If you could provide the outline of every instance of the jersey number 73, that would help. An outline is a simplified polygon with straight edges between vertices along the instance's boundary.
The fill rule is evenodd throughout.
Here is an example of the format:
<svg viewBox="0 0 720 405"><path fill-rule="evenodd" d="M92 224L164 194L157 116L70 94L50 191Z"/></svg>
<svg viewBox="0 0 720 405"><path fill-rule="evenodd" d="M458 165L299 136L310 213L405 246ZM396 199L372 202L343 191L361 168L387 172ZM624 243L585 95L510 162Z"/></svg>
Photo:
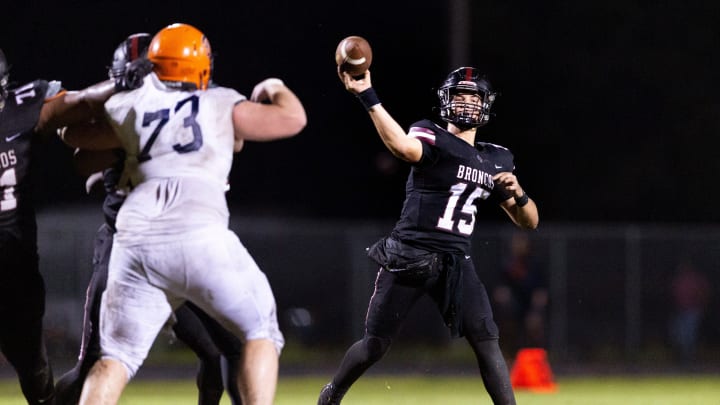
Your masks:
<svg viewBox="0 0 720 405"><path fill-rule="evenodd" d="M202 131L196 119L199 109L199 99L197 95L193 95L176 103L172 113L177 114L182 107L189 103L190 107L190 113L183 118L183 127L192 129L193 139L189 143L183 144L178 143L173 145L173 149L180 154L199 150L203 143ZM143 162L151 159L150 150L152 146L155 142L162 128L166 125L170 118L171 109L162 109L152 112L144 112L142 126L146 127L150 126L153 122L158 121L150 137L138 156L138 161Z"/></svg>

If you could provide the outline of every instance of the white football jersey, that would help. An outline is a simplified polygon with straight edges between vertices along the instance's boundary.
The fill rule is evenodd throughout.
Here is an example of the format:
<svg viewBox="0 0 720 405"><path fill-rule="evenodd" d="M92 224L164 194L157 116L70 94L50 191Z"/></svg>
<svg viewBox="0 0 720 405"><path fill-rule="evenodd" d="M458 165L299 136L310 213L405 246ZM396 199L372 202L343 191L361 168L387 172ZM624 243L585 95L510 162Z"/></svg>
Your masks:
<svg viewBox="0 0 720 405"><path fill-rule="evenodd" d="M179 91L168 87L151 72L139 89L115 94L104 104L107 114L126 151L125 169L119 187L131 190L118 216L118 237L122 239L125 232L149 236L169 236L222 217L227 221L227 205L224 194L233 158L234 133L232 121L232 111L235 105L247 98L231 88L215 87L202 91Z"/></svg>
<svg viewBox="0 0 720 405"><path fill-rule="evenodd" d="M232 107L246 98L233 89L216 87L201 91L179 91L168 88L152 72L139 89L114 95L104 104L127 153L126 169L132 186L136 185L148 178L193 176L225 184L232 163L234 138L232 120Z"/></svg>

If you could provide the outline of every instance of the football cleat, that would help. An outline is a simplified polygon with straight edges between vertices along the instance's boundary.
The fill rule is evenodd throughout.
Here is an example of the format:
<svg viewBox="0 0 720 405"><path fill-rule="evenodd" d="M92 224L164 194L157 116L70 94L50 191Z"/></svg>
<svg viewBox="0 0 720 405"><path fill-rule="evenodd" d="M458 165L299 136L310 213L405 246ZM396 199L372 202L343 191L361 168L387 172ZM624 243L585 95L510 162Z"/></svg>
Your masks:
<svg viewBox="0 0 720 405"><path fill-rule="evenodd" d="M335 387L332 383L327 383L323 388L320 393L318 400L317 405L339 405L344 395L344 391L343 393L338 392Z"/></svg>

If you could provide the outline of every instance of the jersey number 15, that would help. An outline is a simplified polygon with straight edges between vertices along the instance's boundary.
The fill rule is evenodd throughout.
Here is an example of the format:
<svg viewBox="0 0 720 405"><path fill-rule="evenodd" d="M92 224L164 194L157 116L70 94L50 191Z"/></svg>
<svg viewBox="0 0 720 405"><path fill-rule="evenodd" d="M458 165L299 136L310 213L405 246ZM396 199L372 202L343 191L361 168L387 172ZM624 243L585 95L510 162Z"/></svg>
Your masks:
<svg viewBox="0 0 720 405"><path fill-rule="evenodd" d="M461 182L450 187L450 196L446 205L443 215L438 219L437 228L453 232L456 226L459 233L465 235L471 235L473 231L477 208L474 203L477 198L486 199L490 194L488 191L478 186L468 195L463 204L456 222L454 216L456 208L468 185Z"/></svg>

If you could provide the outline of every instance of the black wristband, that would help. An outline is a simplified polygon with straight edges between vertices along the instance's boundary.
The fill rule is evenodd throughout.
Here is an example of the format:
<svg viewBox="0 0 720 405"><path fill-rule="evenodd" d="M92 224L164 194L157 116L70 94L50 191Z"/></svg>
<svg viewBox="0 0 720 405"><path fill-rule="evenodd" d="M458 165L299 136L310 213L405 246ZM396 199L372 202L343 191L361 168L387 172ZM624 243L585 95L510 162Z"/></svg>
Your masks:
<svg viewBox="0 0 720 405"><path fill-rule="evenodd" d="M372 87L371 87L357 94L357 97L364 107L368 111L374 106L380 103L379 99L376 93Z"/></svg>
<svg viewBox="0 0 720 405"><path fill-rule="evenodd" d="M518 207L522 207L528 204L529 200L527 193L522 193L524 194L520 197L514 197L516 203Z"/></svg>

